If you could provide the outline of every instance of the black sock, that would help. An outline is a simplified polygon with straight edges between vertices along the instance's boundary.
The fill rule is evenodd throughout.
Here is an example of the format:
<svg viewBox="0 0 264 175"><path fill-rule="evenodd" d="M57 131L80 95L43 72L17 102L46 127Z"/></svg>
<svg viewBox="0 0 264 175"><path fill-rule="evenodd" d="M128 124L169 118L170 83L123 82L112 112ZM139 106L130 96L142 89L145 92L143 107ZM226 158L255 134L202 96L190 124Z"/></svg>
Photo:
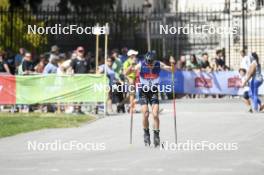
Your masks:
<svg viewBox="0 0 264 175"><path fill-rule="evenodd" d="M153 133L159 135L160 130L158 129L154 129L153 131L155 132Z"/></svg>
<svg viewBox="0 0 264 175"><path fill-rule="evenodd" d="M144 128L144 132L145 134L149 134L149 128Z"/></svg>

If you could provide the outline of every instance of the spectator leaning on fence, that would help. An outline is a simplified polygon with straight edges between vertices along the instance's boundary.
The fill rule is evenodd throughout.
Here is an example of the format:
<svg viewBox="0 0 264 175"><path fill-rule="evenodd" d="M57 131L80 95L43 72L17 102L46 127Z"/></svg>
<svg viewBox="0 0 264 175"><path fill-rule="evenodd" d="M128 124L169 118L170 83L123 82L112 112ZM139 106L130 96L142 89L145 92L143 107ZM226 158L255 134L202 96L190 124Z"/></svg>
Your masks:
<svg viewBox="0 0 264 175"><path fill-rule="evenodd" d="M223 57L223 53L222 50L218 50L216 51L215 66L216 66L215 70L220 71L225 71L226 69L225 61Z"/></svg>
<svg viewBox="0 0 264 175"><path fill-rule="evenodd" d="M57 74L59 75L63 75L67 73L66 70L65 68L64 70L64 66L66 59L66 55L62 53L62 54L59 55L59 59L57 63Z"/></svg>
<svg viewBox="0 0 264 175"><path fill-rule="evenodd" d="M32 54L30 52L26 52L21 64L19 67L18 73L21 75L27 75L32 74L36 71L34 69L35 65L32 59Z"/></svg>
<svg viewBox="0 0 264 175"><path fill-rule="evenodd" d="M197 59L195 54L191 54L193 55L190 55L190 59L187 61L187 65L186 65L188 70L197 70L201 67L200 66Z"/></svg>
<svg viewBox="0 0 264 175"><path fill-rule="evenodd" d="M22 62L24 56L26 51L25 50L24 48L20 48L19 51L19 52L20 53L16 54L15 59L16 73L18 70L18 68Z"/></svg>
<svg viewBox="0 0 264 175"><path fill-rule="evenodd" d="M211 71L211 67L209 61L209 57L207 53L203 53L202 56L202 58L200 62L200 67L202 71Z"/></svg>
<svg viewBox="0 0 264 175"><path fill-rule="evenodd" d="M178 70L185 70L186 68L186 57L183 55L181 55L179 60L177 61L177 65L176 66Z"/></svg>
<svg viewBox="0 0 264 175"><path fill-rule="evenodd" d="M11 50L12 49L7 49L5 53L6 53L5 61L8 65L10 72L10 73L14 75L16 72L15 60L15 56Z"/></svg>
<svg viewBox="0 0 264 175"><path fill-rule="evenodd" d="M44 54L41 54L39 58L39 62L38 63L35 67L36 68L34 68L36 73L42 74L46 65L47 65L47 59L46 59Z"/></svg>
<svg viewBox="0 0 264 175"><path fill-rule="evenodd" d="M8 65L5 61L5 55L3 51L0 51L0 73L5 73L10 74L10 71Z"/></svg>

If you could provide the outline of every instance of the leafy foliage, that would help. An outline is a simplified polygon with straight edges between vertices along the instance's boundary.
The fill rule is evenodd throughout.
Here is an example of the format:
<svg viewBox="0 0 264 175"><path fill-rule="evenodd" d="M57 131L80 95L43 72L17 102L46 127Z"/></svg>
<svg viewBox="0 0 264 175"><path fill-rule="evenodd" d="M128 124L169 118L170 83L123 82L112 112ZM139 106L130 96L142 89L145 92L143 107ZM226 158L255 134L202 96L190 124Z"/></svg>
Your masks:
<svg viewBox="0 0 264 175"><path fill-rule="evenodd" d="M17 51L20 47L24 47L31 50L35 50L37 51L41 48L40 46L47 43L47 39L46 36L44 36L36 34L28 34L27 31L27 26L30 24L35 24L39 26L43 26L45 24L41 21L37 21L35 17L28 10L28 12L22 9L10 9L10 4L8 0L0 0L0 8L2 12L0 15L1 15L0 26L0 48L7 48L7 47L14 51ZM22 14L23 12L23 16L22 18Z"/></svg>

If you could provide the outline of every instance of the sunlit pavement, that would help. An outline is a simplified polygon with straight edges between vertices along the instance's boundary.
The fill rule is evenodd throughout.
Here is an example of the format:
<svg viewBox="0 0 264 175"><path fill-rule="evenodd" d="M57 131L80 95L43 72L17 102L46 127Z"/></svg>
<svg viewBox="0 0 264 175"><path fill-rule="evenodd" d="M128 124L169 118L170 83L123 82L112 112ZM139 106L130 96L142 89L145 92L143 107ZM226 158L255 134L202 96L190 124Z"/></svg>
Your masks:
<svg viewBox="0 0 264 175"><path fill-rule="evenodd" d="M143 132L141 126L141 114L134 114L133 140L133 144L129 145L129 125L130 119L128 114L108 117L101 119L89 124L86 124L78 128L58 129L49 129L18 135L11 137L0 139L0 175L35 175L60 174L64 175L71 174L96 174L101 175L108 174L129 174L133 175L146 174L186 174L249 175L262 175L264 171L264 113L252 114L248 113L242 102L237 99L198 99L196 100L186 99L184 100L178 100L176 105L177 117L178 143L183 145L176 150L174 142L174 130L172 102L163 102L160 107L164 109L160 116L161 124L161 131L160 133L161 141L165 143L165 149L150 147L145 147L143 143ZM42 150L41 144L55 142L88 144L92 150L80 150L75 149L71 150ZM206 148L201 151L202 145L196 145L200 143L205 143L213 145L225 145L225 150L210 149ZM41 143L39 151L28 150L28 143L33 143ZM185 145L188 143L197 146L196 150ZM151 131L151 138L154 136Z"/></svg>

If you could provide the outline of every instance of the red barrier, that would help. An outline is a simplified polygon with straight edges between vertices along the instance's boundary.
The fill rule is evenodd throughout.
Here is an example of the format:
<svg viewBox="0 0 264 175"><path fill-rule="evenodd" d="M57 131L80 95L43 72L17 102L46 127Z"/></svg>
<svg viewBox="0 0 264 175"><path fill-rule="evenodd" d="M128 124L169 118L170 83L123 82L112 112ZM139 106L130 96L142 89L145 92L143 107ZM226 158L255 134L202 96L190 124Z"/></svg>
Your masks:
<svg viewBox="0 0 264 175"><path fill-rule="evenodd" d="M16 80L15 76L9 75L0 75L0 104L15 104L16 102Z"/></svg>

